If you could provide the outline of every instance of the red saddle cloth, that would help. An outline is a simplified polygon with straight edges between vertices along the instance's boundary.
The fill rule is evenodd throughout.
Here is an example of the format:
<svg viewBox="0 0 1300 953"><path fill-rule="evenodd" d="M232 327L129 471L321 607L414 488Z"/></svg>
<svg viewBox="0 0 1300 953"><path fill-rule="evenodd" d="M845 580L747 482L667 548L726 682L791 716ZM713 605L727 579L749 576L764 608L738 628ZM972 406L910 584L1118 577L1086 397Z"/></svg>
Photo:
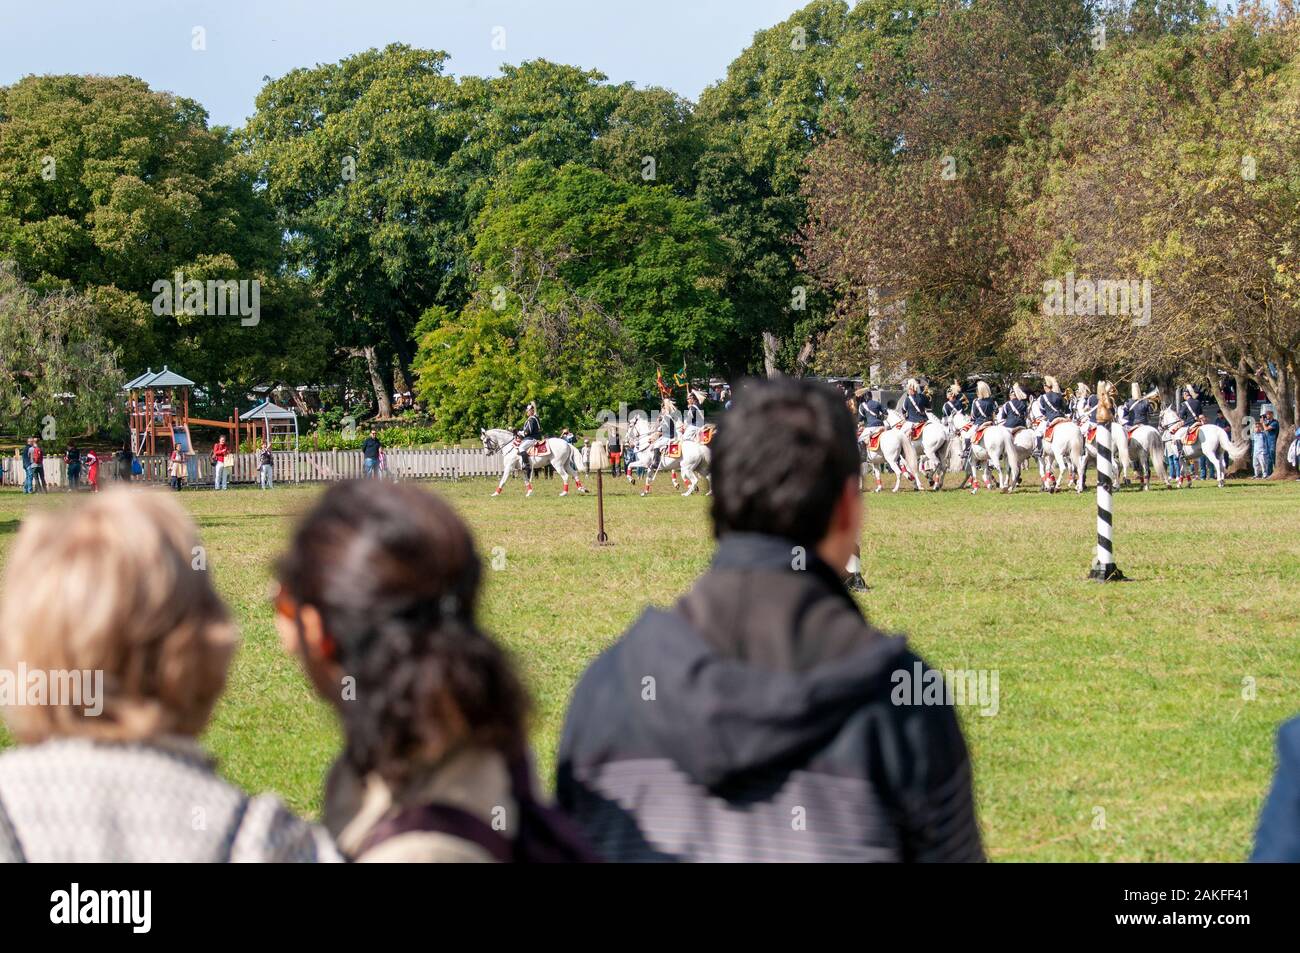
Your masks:
<svg viewBox="0 0 1300 953"><path fill-rule="evenodd" d="M1193 424L1187 428L1185 432L1181 438L1184 443L1191 443L1196 441L1198 435L1202 425L1198 422Z"/></svg>
<svg viewBox="0 0 1300 953"><path fill-rule="evenodd" d="M666 456L673 458L679 458L681 455L681 443L674 441L669 444L666 451Z"/></svg>
<svg viewBox="0 0 1300 953"><path fill-rule="evenodd" d="M976 429L972 442L976 443L980 442L985 431L990 425L990 424L986 422L979 425Z"/></svg>
<svg viewBox="0 0 1300 953"><path fill-rule="evenodd" d="M547 438L543 437L538 440L529 450L529 455L534 456L544 454L549 452L549 448L547 445ZM520 447L522 443L522 438L516 437L513 442L516 448Z"/></svg>
<svg viewBox="0 0 1300 953"><path fill-rule="evenodd" d="M920 439L923 430L927 422L911 424L905 419L896 424L899 429L906 429L910 427L910 435L909 439L915 441Z"/></svg>
<svg viewBox="0 0 1300 953"><path fill-rule="evenodd" d="M716 432L716 427L710 424L705 426L700 433L699 442L703 445L709 445Z"/></svg>
<svg viewBox="0 0 1300 953"><path fill-rule="evenodd" d="M1126 438L1131 440L1135 432L1138 428L1138 425L1134 425L1125 428Z"/></svg>
<svg viewBox="0 0 1300 953"><path fill-rule="evenodd" d="M1086 438L1087 442L1095 442L1098 425L1094 423L1090 423L1086 432Z"/></svg>
<svg viewBox="0 0 1300 953"><path fill-rule="evenodd" d="M882 432L878 432L868 439L867 446L870 451L878 451L881 435L882 437Z"/></svg>

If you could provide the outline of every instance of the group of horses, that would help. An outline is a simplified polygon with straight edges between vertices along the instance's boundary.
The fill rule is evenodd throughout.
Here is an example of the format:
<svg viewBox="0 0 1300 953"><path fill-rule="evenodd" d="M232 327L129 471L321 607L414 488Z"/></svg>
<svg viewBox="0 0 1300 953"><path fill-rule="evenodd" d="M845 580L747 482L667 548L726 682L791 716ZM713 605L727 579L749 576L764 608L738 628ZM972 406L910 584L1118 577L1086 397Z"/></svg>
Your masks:
<svg viewBox="0 0 1300 953"><path fill-rule="evenodd" d="M700 486L701 480L709 481L710 457L708 428L698 433L682 434L661 451L656 462L653 447L658 435L646 418L630 418L622 445L624 469L629 483L635 483L638 477L644 481L641 496L647 496L658 472L668 471L675 491L684 489L683 496L692 495ZM579 474L588 470L588 454L606 455L607 443L598 440L581 449L564 439L554 437L541 440L523 457L517 435L509 429L497 428L479 431L485 453L502 455L503 471L493 496L500 495L512 473L520 472L525 478L525 497L533 494L532 473L551 465L563 480L560 497L568 496L571 477L579 493L588 493ZM711 494L711 481L706 494Z"/></svg>
<svg viewBox="0 0 1300 953"><path fill-rule="evenodd" d="M882 490L885 471L895 474L894 493L899 491L905 479L917 489L941 490L948 472L965 472L972 493L995 487L1007 494L1019 487L1026 467L1036 458L1043 490L1054 491L1063 487L1085 492L1087 464L1097 456L1097 443L1086 435L1091 426L1081 414L1062 418L1043 429L1039 401L1033 401L1027 427L1011 429L999 422L975 429L966 415L958 412L942 420L931 412L920 425L908 422L896 406L888 412L885 429L870 440L859 441L864 474L869 469L875 477L874 493ZM1226 430L1212 423L1199 424L1189 439L1180 416L1171 408L1163 409L1159 428L1150 425L1126 426L1117 421L1109 425L1118 478L1149 491L1153 478L1169 487L1176 485L1167 472L1164 449L1166 434L1173 432L1187 464L1205 458L1213 466L1218 487L1224 486L1227 459L1235 463L1245 456L1246 446L1234 444ZM629 419L623 446L627 481L643 480L642 496L648 495L657 473L667 470L675 490L688 497L710 478L710 450L706 434L682 434L656 457L652 448L659 434L646 417ZM515 432L498 427L480 432L485 453L502 455L503 471L493 496L500 495L513 472L520 472L525 478L525 497L533 494L532 473L551 465L564 481L560 496L568 496L571 478L579 493L587 493L579 474L587 470L586 452L604 454L606 445L596 440L584 450L557 436L542 440L523 458ZM1190 484L1190 467L1184 467L1176 486Z"/></svg>
<svg viewBox="0 0 1300 953"><path fill-rule="evenodd" d="M948 471L965 471L972 493L977 493L981 482L987 490L993 489L992 469L1000 492L1011 493L1019 486L1025 468L1037 457L1042 489L1053 492L1060 487L1073 487L1077 493L1085 492L1087 463L1097 457L1097 443L1085 435L1091 424L1077 416L1060 418L1045 429L1040 447L1041 411L1036 400L1032 405L1027 427L1011 429L998 422L982 427L966 455L966 439L977 434L966 414L956 413L942 421L931 412L923 424L908 423L896 408L889 411L885 429L869 442L860 442L863 465L875 474L875 493L882 490L882 473L887 469L895 474L894 492L898 492L905 478L922 491L922 470L930 490L941 490ZM1153 476L1168 487L1174 486L1165 466L1165 433L1184 434L1183 422L1171 407L1161 413L1160 428L1148 425L1125 426L1117 421L1109 424L1113 454L1120 479L1150 489ZM1246 447L1235 445L1224 429L1212 423L1201 423L1189 439L1180 440L1182 458L1189 463L1205 457L1214 467L1218 487L1225 485L1226 459L1236 462L1246 455ZM1189 484L1190 476L1179 475L1178 487Z"/></svg>

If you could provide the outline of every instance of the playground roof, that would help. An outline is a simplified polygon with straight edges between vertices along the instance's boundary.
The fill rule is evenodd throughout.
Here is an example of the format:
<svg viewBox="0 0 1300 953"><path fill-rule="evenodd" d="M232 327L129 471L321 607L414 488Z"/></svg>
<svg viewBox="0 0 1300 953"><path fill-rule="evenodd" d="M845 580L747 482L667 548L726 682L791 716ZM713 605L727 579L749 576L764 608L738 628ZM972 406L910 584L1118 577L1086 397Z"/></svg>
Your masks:
<svg viewBox="0 0 1300 953"><path fill-rule="evenodd" d="M267 400L240 415L240 420L260 419L277 420L296 420L296 412L275 404Z"/></svg>
<svg viewBox="0 0 1300 953"><path fill-rule="evenodd" d="M145 387L154 387L195 386L195 382L171 371L165 366L162 371L158 372L149 371L127 383L123 389L128 390Z"/></svg>

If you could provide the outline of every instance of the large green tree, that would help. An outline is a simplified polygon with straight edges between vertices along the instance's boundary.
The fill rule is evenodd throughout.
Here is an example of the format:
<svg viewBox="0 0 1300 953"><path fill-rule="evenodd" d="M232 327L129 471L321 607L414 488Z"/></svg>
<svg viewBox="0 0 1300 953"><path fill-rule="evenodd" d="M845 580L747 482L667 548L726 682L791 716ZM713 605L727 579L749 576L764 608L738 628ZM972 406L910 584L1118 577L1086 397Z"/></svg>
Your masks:
<svg viewBox="0 0 1300 953"><path fill-rule="evenodd" d="M894 59L903 56L916 29L933 5L930 1L862 0L853 6L841 0L815 0L776 26L756 33L752 44L729 66L725 77L702 93L695 117L707 146L696 166L697 195L711 210L734 250L726 293L744 322L726 357L732 373L774 366L801 367L812 334L820 328L830 303L798 268L798 233L806 217L807 197L801 190L806 159L820 138L837 129L856 136L861 126L850 107L859 94L862 71L875 54ZM869 148L884 148L878 139L872 139Z"/></svg>
<svg viewBox="0 0 1300 953"><path fill-rule="evenodd" d="M501 179L481 215L475 253L476 295L458 315L431 311L421 329L418 391L448 436L463 435L533 398L552 410L548 424L589 422L600 411L637 395L653 376L655 364L675 366L685 358L697 371L710 369L736 329L731 305L721 293L720 275L729 253L702 206L674 194L671 188L619 181L599 171L572 164L555 169L535 158Z"/></svg>
<svg viewBox="0 0 1300 953"><path fill-rule="evenodd" d="M0 258L14 260L25 279L41 290L68 288L83 292L94 304L98 329L121 350L123 366L131 373L170 362L217 394L231 378L231 364L239 364L249 375L237 384L257 383L267 365L287 363L279 354L284 340L298 337L313 313L279 276L280 238L270 204L256 188L252 167L233 145L227 129L209 128L205 111L193 101L153 91L132 77L34 76L0 89ZM228 317L185 318L153 312L154 282L173 281L178 270L186 280L204 275L263 283L261 320L254 327Z"/></svg>
<svg viewBox="0 0 1300 953"><path fill-rule="evenodd" d="M22 282L12 263L0 263L0 417L21 434L40 434L59 443L95 431L109 424L116 413L121 377L113 350L99 328L92 303L81 295L66 291L41 294Z"/></svg>

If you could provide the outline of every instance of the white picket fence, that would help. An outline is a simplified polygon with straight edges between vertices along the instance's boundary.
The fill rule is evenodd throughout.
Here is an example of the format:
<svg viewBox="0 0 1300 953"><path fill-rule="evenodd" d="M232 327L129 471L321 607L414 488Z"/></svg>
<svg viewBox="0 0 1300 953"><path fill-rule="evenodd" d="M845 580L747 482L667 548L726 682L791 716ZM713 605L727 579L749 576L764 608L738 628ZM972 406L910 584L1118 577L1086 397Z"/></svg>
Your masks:
<svg viewBox="0 0 1300 953"><path fill-rule="evenodd" d="M500 475L503 464L501 454L486 454L482 449L447 448L443 449L385 449L387 476L394 479L454 479ZM276 483L299 483L324 482L360 478L364 472L363 454L360 450L273 451L273 478ZM257 482L258 454L245 453L229 456L231 484ZM167 483L168 459L164 456L138 457L143 473L134 477L138 482ZM187 459L188 483L195 485L211 485L213 481L212 465L204 454ZM43 466L48 487L61 487L67 484L66 466L61 457L45 460ZM3 485L23 485L24 479L20 460L12 457L0 458ZM117 460L109 456L100 462L100 482L102 486L119 478ZM85 484L85 468L83 464L81 480Z"/></svg>

